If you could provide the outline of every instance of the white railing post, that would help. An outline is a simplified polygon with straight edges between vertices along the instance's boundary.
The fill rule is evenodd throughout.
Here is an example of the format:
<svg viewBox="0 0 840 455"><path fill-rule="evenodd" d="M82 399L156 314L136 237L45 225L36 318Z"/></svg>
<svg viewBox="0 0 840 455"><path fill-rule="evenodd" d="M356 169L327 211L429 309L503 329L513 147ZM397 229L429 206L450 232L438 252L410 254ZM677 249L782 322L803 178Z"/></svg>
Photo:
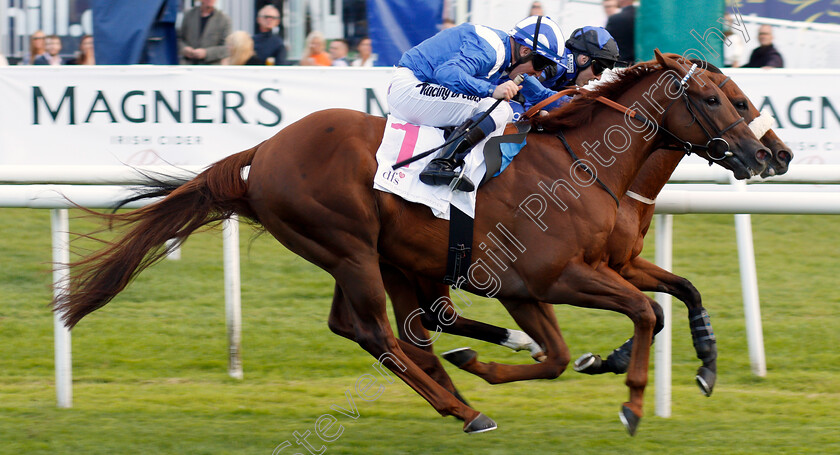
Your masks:
<svg viewBox="0 0 840 455"><path fill-rule="evenodd" d="M754 374L760 377L766 376L766 365L760 309L753 240L750 214L735 214L734 217L738 250L745 321L751 369ZM737 192L747 192L745 182L735 180L733 175L731 182Z"/></svg>
<svg viewBox="0 0 840 455"><path fill-rule="evenodd" d="M54 341L55 363L55 374L57 406L61 408L67 408L72 407L72 374L71 341L70 330L66 328L61 320L62 315L58 312L54 312ZM67 209L51 209L51 218L52 249L53 271L53 289L55 298L67 291L69 272L69 218Z"/></svg>
<svg viewBox="0 0 840 455"><path fill-rule="evenodd" d="M671 348L672 316L671 295L663 293L656 293L656 299L662 308L664 316L664 327L655 338L655 415L666 418L671 416L671 374L672 370L671 359ZM664 270L672 271L673 214L655 214L655 263Z"/></svg>
<svg viewBox="0 0 840 455"><path fill-rule="evenodd" d="M239 226L238 217L234 216L224 221L223 227L224 272L226 321L229 346L229 375L234 378L243 379L243 372L241 356L241 301L240 278L239 235Z"/></svg>

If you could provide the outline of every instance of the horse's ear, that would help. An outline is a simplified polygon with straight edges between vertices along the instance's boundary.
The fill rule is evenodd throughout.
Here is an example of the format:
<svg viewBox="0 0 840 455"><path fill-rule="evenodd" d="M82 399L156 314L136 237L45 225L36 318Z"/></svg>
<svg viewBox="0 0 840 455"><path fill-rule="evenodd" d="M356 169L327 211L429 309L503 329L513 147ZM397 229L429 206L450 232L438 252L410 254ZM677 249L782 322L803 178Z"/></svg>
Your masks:
<svg viewBox="0 0 840 455"><path fill-rule="evenodd" d="M655 57L658 62L663 68L668 69L674 69L680 66L679 63L668 55L661 53L658 48L654 50Z"/></svg>
<svg viewBox="0 0 840 455"><path fill-rule="evenodd" d="M662 54L658 48L657 47L654 51L654 53L655 57L659 64L663 66L666 66L666 57Z"/></svg>

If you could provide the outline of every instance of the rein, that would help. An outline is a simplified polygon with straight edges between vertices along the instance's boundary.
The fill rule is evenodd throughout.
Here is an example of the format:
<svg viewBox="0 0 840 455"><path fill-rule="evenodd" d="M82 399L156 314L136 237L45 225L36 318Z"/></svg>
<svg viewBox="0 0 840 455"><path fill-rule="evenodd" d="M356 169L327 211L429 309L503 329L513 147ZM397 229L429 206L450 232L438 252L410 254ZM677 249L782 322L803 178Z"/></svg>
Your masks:
<svg viewBox="0 0 840 455"><path fill-rule="evenodd" d="M709 156L710 165L712 160L717 161L733 156L728 142L722 138L723 134L744 121L744 117L740 117L720 131L707 113L699 107L695 101L687 94L688 82L698 67L694 63L685 76L680 80L674 78L674 82L682 87L681 96L686 104L686 108L692 117L692 122L696 121L709 139L705 145L697 144L682 139L666 128L644 117L635 110L602 96L595 98L599 102L629 117L641 122L646 126L660 130L667 136L669 141L676 142L688 156L695 150L705 150ZM615 201L619 206L619 200L616 196L597 176L589 167L584 164L574 152L562 132L558 131L557 135L570 155L576 163L580 162L582 168L594 178ZM574 93L578 89L569 89L559 92L534 106L523 115L527 118L532 116L542 108L559 98L570 93ZM722 142L725 147L719 159L709 153L713 144ZM652 204L656 202L633 193L630 197L646 204ZM674 98L662 114L663 118L679 98ZM696 112L700 113L703 119L715 135L713 136L703 123L699 121ZM731 79L727 78L717 86L721 87Z"/></svg>
<svg viewBox="0 0 840 455"><path fill-rule="evenodd" d="M577 93L578 89L576 88L570 88L556 93L553 95L541 101L530 108L523 116L525 119L530 118L538 112L544 107L550 104L563 96L571 94Z"/></svg>
<svg viewBox="0 0 840 455"><path fill-rule="evenodd" d="M688 96L687 87L687 81L696 69L698 65L694 64L682 81L674 81L684 88L681 96L684 101L693 121L697 120L696 111L700 113L705 122L714 133L714 136L701 121L697 122L709 139L705 145L685 141L663 126L655 124L634 110L601 96L597 97L597 101L649 126L654 126L668 136L669 141L676 142L683 151L688 155L697 150L704 150L709 152L714 143L722 143L725 147L719 158L709 154L710 160L718 161L732 156L731 148L726 140L722 138L723 134L744 121L744 117L740 117L732 123L721 130L716 127L713 121L706 112L701 109L692 98ZM680 98L675 98L665 109L663 117L671 107ZM722 87L730 78L726 78L718 87Z"/></svg>

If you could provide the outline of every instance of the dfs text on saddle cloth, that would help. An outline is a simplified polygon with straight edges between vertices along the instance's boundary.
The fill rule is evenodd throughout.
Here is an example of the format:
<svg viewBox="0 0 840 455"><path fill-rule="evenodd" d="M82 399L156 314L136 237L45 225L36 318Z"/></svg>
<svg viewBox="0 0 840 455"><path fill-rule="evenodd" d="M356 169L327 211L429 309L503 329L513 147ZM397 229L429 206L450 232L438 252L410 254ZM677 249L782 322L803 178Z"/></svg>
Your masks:
<svg viewBox="0 0 840 455"><path fill-rule="evenodd" d="M382 141L376 155L378 166L374 181L374 189L395 194L408 201L422 204L430 208L436 217L449 220L450 214L450 203L470 217L475 217L476 192L450 191L448 186L432 186L422 183L419 179L419 174L437 154L433 154L395 170L391 167L397 162L404 160L444 143L443 130L433 127L415 125L389 114ZM465 170L464 175L476 183L482 181L486 170L483 150L488 140L503 133L504 128L495 131L474 147L473 151L466 156L464 164Z"/></svg>

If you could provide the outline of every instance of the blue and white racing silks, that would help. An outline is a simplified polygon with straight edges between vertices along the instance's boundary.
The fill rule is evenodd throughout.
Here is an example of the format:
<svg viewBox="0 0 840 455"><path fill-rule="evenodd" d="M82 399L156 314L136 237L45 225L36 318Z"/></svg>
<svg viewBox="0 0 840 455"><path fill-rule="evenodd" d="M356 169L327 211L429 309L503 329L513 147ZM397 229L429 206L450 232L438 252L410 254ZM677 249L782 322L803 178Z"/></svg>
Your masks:
<svg viewBox="0 0 840 455"><path fill-rule="evenodd" d="M508 33L480 25L465 23L458 26L441 31L403 54L397 66L409 68L420 81L438 84L458 93L482 97L491 97L499 80L509 67L511 59Z"/></svg>

